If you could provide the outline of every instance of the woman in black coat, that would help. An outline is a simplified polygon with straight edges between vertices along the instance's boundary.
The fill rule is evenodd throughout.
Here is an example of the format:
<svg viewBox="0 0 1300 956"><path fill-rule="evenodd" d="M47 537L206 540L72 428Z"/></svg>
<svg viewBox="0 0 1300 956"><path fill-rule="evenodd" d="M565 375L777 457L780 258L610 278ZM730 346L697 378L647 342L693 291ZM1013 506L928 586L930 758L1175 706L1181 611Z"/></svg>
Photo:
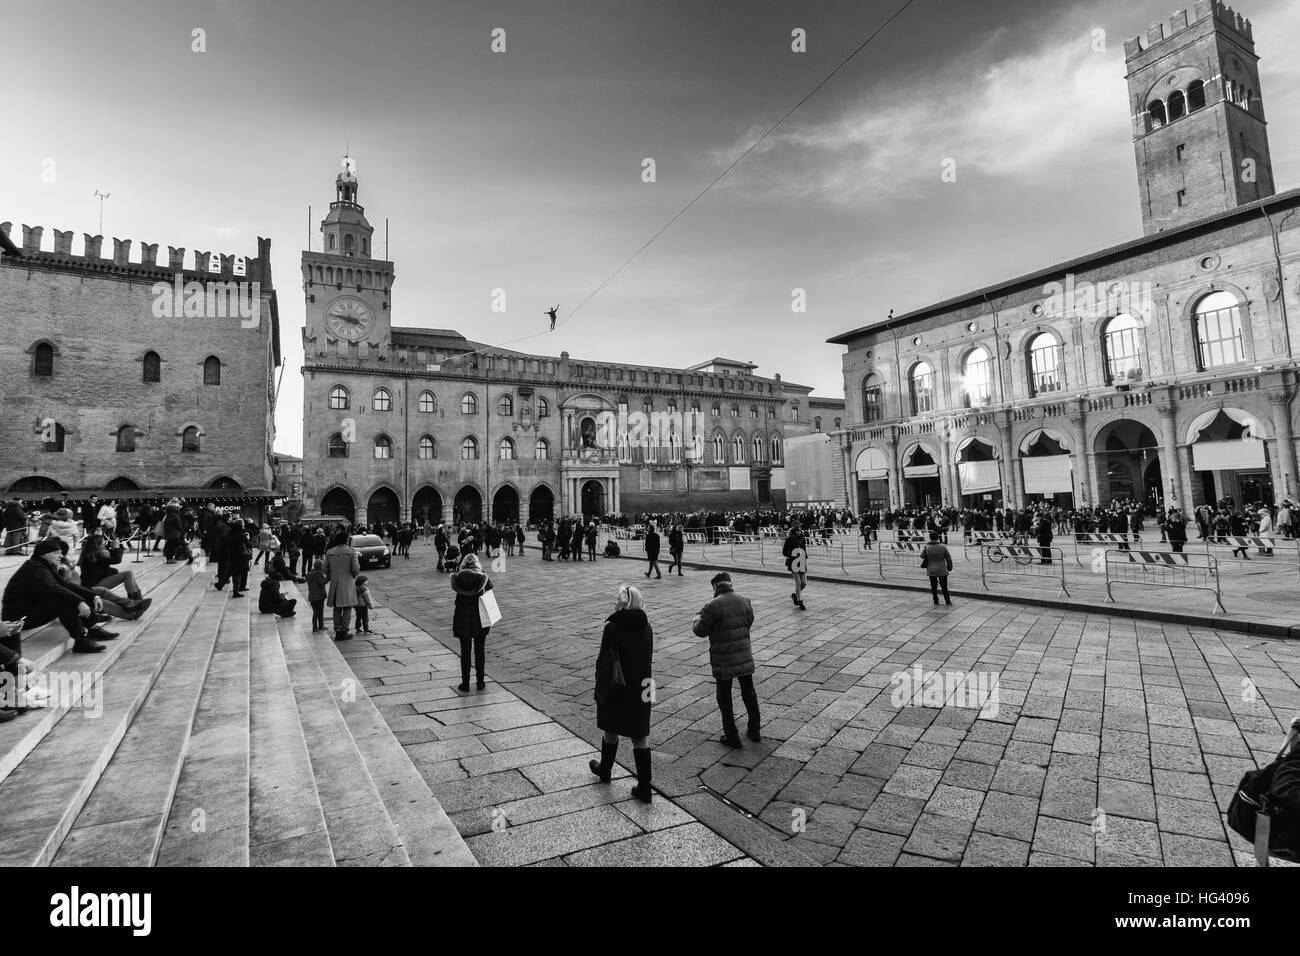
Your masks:
<svg viewBox="0 0 1300 956"><path fill-rule="evenodd" d="M654 698L654 684L651 676L653 647L653 637L640 592L632 586L623 586L619 592L615 611L606 621L596 665L596 681L597 725L603 732L600 761L591 760L589 766L602 782L610 782L620 736L631 737L638 783L632 790L632 796L645 803L651 802L651 753L648 742L651 709ZM616 662L622 675L621 684L616 679Z"/></svg>
<svg viewBox="0 0 1300 956"><path fill-rule="evenodd" d="M247 581L252 555L248 535L241 524L232 528L225 540L224 550L232 582L232 597L241 597L248 589Z"/></svg>
<svg viewBox="0 0 1300 956"><path fill-rule="evenodd" d="M648 567L645 575L648 579L652 570L658 580L662 577L658 564L658 557L660 552L661 540L653 525L650 525L646 533L644 548L648 563Z"/></svg>
<svg viewBox="0 0 1300 956"><path fill-rule="evenodd" d="M462 681L458 688L463 692L469 691L470 660L471 644L473 649L478 689L484 690L485 644L490 628L481 626L479 598L493 587L490 577L481 568L477 556L471 553L464 556L460 569L452 575L451 584L456 595L453 623L453 633L460 640Z"/></svg>

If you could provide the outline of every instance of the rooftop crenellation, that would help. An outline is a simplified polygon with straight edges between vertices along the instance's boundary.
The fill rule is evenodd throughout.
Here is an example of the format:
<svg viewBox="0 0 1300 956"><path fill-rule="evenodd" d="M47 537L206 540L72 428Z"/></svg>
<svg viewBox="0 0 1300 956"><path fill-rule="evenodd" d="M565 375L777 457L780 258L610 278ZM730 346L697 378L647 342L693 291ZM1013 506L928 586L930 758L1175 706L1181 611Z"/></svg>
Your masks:
<svg viewBox="0 0 1300 956"><path fill-rule="evenodd" d="M1185 10L1175 11L1168 22L1158 21L1151 24L1144 37L1132 37L1125 42L1126 57L1130 59L1164 41L1177 36L1196 24L1211 18L1233 30L1248 42L1253 43L1253 29L1251 21L1221 0L1196 0L1192 15Z"/></svg>
<svg viewBox="0 0 1300 956"><path fill-rule="evenodd" d="M260 268L269 255L269 240L259 238L259 255L255 257L195 250L191 252L184 247L168 246L167 262L159 262L159 244L112 237L111 254L105 255L106 248L103 236L84 234L80 254L73 251L75 231L51 229L51 243L45 241L45 227L22 224L21 247L23 259L58 265L92 267L99 271L121 270L162 274L184 273L228 280L246 278L259 280L265 286L269 286L269 271ZM0 230L13 239L12 222L0 222Z"/></svg>

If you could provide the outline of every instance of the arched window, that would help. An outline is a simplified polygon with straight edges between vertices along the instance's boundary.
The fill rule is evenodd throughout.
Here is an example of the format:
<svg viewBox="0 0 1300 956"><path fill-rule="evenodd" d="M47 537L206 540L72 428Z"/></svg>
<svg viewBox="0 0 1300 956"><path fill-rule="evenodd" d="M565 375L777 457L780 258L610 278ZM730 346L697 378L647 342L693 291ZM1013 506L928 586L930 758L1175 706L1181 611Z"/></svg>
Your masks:
<svg viewBox="0 0 1300 956"><path fill-rule="evenodd" d="M430 436L426 435L419 439L417 455L420 460L432 460L436 458L436 447L434 439Z"/></svg>
<svg viewBox="0 0 1300 956"><path fill-rule="evenodd" d="M43 442L43 451L53 453L61 453L65 451L65 427L55 421L52 431L48 433L49 440Z"/></svg>
<svg viewBox="0 0 1300 956"><path fill-rule="evenodd" d="M344 440L340 433L335 433L330 437L328 445L328 458L345 458L349 457L348 445Z"/></svg>
<svg viewBox="0 0 1300 956"><path fill-rule="evenodd" d="M498 414L502 416L509 416L513 415L513 399L508 395L502 395L498 401Z"/></svg>
<svg viewBox="0 0 1300 956"><path fill-rule="evenodd" d="M461 454L462 460L478 460L478 445L476 440L472 437L466 437L461 444Z"/></svg>
<svg viewBox="0 0 1300 956"><path fill-rule="evenodd" d="M757 406L750 406L749 411L749 417L752 419L758 419L759 415Z"/></svg>
<svg viewBox="0 0 1300 956"><path fill-rule="evenodd" d="M361 247L363 255L369 255L368 239L364 237L361 240Z"/></svg>
<svg viewBox="0 0 1300 956"><path fill-rule="evenodd" d="M715 402L711 407L711 414L716 417L719 417L721 414L721 409L720 404Z"/></svg>
<svg viewBox="0 0 1300 956"><path fill-rule="evenodd" d="M714 463L721 464L725 461L724 442L724 438L720 435L713 437L713 451Z"/></svg>
<svg viewBox="0 0 1300 956"><path fill-rule="evenodd" d="M796 422L800 421L800 407L796 404L791 407L791 420Z"/></svg>
<svg viewBox="0 0 1300 956"><path fill-rule="evenodd" d="M335 237L332 233L328 237L328 249L332 251L336 248Z"/></svg>
<svg viewBox="0 0 1300 956"><path fill-rule="evenodd" d="M745 460L745 444L742 436L738 435L733 437L732 445L733 463L738 464L743 464Z"/></svg>
<svg viewBox="0 0 1300 956"><path fill-rule="evenodd" d="M136 451L136 431L133 425L123 425L118 430L116 434L116 451L131 453Z"/></svg>
<svg viewBox="0 0 1300 956"><path fill-rule="evenodd" d="M187 453L191 452L196 453L201 451L199 429L195 426L191 425L184 429L182 435L182 451Z"/></svg>
<svg viewBox="0 0 1300 956"><path fill-rule="evenodd" d="M38 376L48 377L53 375L53 368L54 350L50 344L42 342L35 347L33 357L33 373Z"/></svg>
<svg viewBox="0 0 1300 956"><path fill-rule="evenodd" d="M730 416L733 418L739 418L739 406L736 404L732 404L730 407Z"/></svg>
<svg viewBox="0 0 1300 956"><path fill-rule="evenodd" d="M782 445L780 436L773 436L771 439L771 460L773 464L780 464L782 460Z"/></svg>
<svg viewBox="0 0 1300 956"><path fill-rule="evenodd" d="M1148 107L1148 114L1150 121L1151 130L1159 129L1166 125L1167 121L1167 116L1164 102L1158 99L1151 102Z"/></svg>
<svg viewBox="0 0 1300 956"><path fill-rule="evenodd" d="M963 382L965 406L971 408L987 405L992 402L992 361L989 353L984 347L977 347L967 355L963 364Z"/></svg>
<svg viewBox="0 0 1300 956"><path fill-rule="evenodd" d="M540 438L536 441L535 448L535 460L547 460L549 457L549 446L546 440Z"/></svg>
<svg viewBox="0 0 1300 956"><path fill-rule="evenodd" d="M1201 371L1220 366L1235 364L1246 360L1241 317L1241 309L1234 295L1225 291L1217 291L1205 296L1197 303L1194 314L1197 339L1198 366Z"/></svg>
<svg viewBox="0 0 1300 956"><path fill-rule="evenodd" d="M390 459L393 457L392 452L392 441L385 435L380 435L376 437L373 447L375 459Z"/></svg>
<svg viewBox="0 0 1300 956"><path fill-rule="evenodd" d="M814 432L821 432L822 428L822 420L820 416L815 416L813 420Z"/></svg>
<svg viewBox="0 0 1300 956"><path fill-rule="evenodd" d="M419 395L418 402L418 410L422 413L432 413L436 411L436 402L434 396L431 392L426 390Z"/></svg>
<svg viewBox="0 0 1300 956"><path fill-rule="evenodd" d="M537 402L537 417L540 418L549 416L549 401L543 397L538 397Z"/></svg>
<svg viewBox="0 0 1300 956"><path fill-rule="evenodd" d="M863 389L863 421L869 423L883 420L884 415L883 402L883 389L879 379L874 375L870 375L864 380Z"/></svg>
<svg viewBox="0 0 1300 956"><path fill-rule="evenodd" d="M462 397L461 406L462 414L469 415L475 415L477 412L477 399L473 393L467 393Z"/></svg>
<svg viewBox="0 0 1300 956"><path fill-rule="evenodd" d="M764 456L764 444L762 436L754 435L751 442L752 456L752 461L757 462L762 461Z"/></svg>
<svg viewBox="0 0 1300 956"><path fill-rule="evenodd" d="M917 363L913 368L910 375L912 414L921 414L935 410L934 373L933 368L926 362L922 361Z"/></svg>
<svg viewBox="0 0 1300 956"><path fill-rule="evenodd" d="M344 237L344 252L347 254L351 254L354 250L354 237L350 234L346 234Z"/></svg>
<svg viewBox="0 0 1300 956"><path fill-rule="evenodd" d="M331 410L347 410L350 406L350 396L348 390L342 386L335 386L330 390L329 397L329 406Z"/></svg>
<svg viewBox="0 0 1300 956"><path fill-rule="evenodd" d="M1106 324L1102 338L1107 384L1118 385L1140 380L1142 376L1138 322L1126 312L1110 319Z"/></svg>
<svg viewBox="0 0 1300 956"><path fill-rule="evenodd" d="M515 445L513 441L509 438L502 438L499 444L499 456L500 460L514 460Z"/></svg>
<svg viewBox="0 0 1300 956"><path fill-rule="evenodd" d="M155 352L149 351L145 353L143 360L143 381L154 383L160 382L160 367L161 363L159 355Z"/></svg>
<svg viewBox="0 0 1300 956"><path fill-rule="evenodd" d="M215 356L209 356L204 363L204 385L221 385L221 380L222 368L220 360Z"/></svg>
<svg viewBox="0 0 1300 956"><path fill-rule="evenodd" d="M391 410L392 404L392 399L391 394L385 387L378 387L374 392L372 396L372 409L377 412L387 412Z"/></svg>
<svg viewBox="0 0 1300 956"><path fill-rule="evenodd" d="M1169 122L1173 122L1180 118L1186 114L1186 98L1184 93L1180 90L1176 90L1169 96L1167 105Z"/></svg>
<svg viewBox="0 0 1300 956"><path fill-rule="evenodd" d="M1052 335L1044 332L1033 336L1029 341L1027 347L1027 356L1030 390L1031 396L1037 396L1061 390L1063 386L1062 350Z"/></svg>
<svg viewBox="0 0 1300 956"><path fill-rule="evenodd" d="M1188 112L1193 112L1205 107L1206 103L1206 97L1204 83L1199 80L1195 80L1189 86L1187 92L1187 104Z"/></svg>

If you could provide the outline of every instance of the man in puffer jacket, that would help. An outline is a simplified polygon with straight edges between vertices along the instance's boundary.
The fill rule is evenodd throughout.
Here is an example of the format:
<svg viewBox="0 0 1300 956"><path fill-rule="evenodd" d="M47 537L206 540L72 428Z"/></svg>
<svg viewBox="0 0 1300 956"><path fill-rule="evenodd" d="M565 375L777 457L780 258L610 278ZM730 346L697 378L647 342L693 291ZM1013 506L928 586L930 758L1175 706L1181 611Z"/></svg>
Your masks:
<svg viewBox="0 0 1300 956"><path fill-rule="evenodd" d="M761 741L761 723L757 696L753 678L755 668L750 639L750 629L755 618L750 600L734 592L729 574L722 572L711 578L715 598L704 606L693 622L693 631L696 636L709 638L711 664L716 683L716 693L723 725L722 743L731 747L742 747L735 722L732 695L732 680L738 678L748 718L747 737L756 742Z"/></svg>

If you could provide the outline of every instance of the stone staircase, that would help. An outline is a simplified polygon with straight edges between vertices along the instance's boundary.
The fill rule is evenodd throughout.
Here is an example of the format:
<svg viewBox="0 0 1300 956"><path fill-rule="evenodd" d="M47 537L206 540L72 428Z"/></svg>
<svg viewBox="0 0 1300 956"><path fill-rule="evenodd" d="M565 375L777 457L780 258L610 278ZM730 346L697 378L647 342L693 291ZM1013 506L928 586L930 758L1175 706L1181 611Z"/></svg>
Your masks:
<svg viewBox="0 0 1300 956"><path fill-rule="evenodd" d="M257 613L255 589L239 599L211 588L212 574L152 560L131 567L153 604L139 621L107 624L121 636L98 655L71 654L71 641L57 623L24 635L24 654L51 683L53 707L30 710L0 728L0 865L132 866L259 865L477 865L474 858L327 634L310 634L310 607L290 584L281 588L299 599L299 616L283 619Z"/></svg>

